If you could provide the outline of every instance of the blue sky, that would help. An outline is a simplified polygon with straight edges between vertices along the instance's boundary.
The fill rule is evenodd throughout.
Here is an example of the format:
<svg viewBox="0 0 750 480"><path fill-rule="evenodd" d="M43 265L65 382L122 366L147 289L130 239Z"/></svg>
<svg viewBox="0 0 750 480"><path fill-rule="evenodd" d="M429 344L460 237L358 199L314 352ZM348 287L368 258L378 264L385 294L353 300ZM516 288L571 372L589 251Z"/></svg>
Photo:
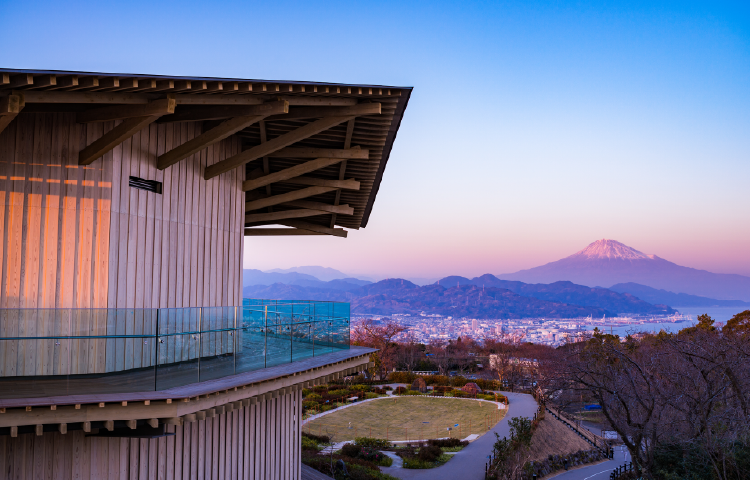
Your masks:
<svg viewBox="0 0 750 480"><path fill-rule="evenodd" d="M2 67L406 85L415 87L368 228L350 233L348 239L310 237L247 239L245 266L263 269L315 264L360 274L419 277L511 272L561 258L600 238L613 238L642 251L697 268L750 275L750 205L747 182L750 177L750 4L709 2L370 2L0 2Z"/></svg>

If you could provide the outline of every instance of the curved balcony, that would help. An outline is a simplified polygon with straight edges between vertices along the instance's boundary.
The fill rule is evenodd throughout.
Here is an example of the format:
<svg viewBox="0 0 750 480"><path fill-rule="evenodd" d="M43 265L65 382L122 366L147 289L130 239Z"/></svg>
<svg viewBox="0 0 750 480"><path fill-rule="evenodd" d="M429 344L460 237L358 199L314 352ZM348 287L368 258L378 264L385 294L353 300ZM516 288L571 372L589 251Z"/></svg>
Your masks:
<svg viewBox="0 0 750 480"><path fill-rule="evenodd" d="M289 363L349 348L349 303L332 302L255 300L244 299L242 307L209 307L166 309L0 309L0 398L24 398L84 394L119 393L158 391Z"/></svg>

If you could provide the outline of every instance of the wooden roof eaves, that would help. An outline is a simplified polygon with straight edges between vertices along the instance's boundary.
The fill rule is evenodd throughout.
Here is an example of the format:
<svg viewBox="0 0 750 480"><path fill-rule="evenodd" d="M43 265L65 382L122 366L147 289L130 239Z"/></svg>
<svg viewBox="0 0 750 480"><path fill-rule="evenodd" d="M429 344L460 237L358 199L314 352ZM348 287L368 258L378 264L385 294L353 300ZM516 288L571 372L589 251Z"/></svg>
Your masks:
<svg viewBox="0 0 750 480"><path fill-rule="evenodd" d="M403 94L399 98L398 106L394 115L394 120L390 126L379 167L368 200L367 205L363 214L360 226L362 228L366 227L380 186L385 168L390 156L391 151L398 131L400 127L413 88L409 87L402 90Z"/></svg>
<svg viewBox="0 0 750 480"><path fill-rule="evenodd" d="M0 68L0 73L19 74L48 75L56 75L65 76L72 75L106 77L133 78L139 79L172 80L202 81L211 82L242 82L289 85L332 86L341 87L407 90L410 92L411 87L401 87L381 85L321 82L283 80L251 79L210 77L177 76L119 73L111 73L68 71L23 69ZM296 93L294 92L268 92L281 94ZM211 92L206 91L201 94L211 94ZM378 95L372 94L367 97L375 97ZM306 94L315 94L312 92L306 92Z"/></svg>

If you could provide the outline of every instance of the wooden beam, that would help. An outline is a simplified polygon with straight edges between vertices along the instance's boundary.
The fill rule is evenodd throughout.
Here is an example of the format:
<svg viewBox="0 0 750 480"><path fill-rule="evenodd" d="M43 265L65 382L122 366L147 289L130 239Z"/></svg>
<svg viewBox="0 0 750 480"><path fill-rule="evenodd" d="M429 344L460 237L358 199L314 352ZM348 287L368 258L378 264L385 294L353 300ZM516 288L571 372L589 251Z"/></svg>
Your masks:
<svg viewBox="0 0 750 480"><path fill-rule="evenodd" d="M147 104L155 97L140 94L109 92L76 92L54 91L31 91L15 92L12 93L24 93L27 103L43 103L66 104L72 103L93 104Z"/></svg>
<svg viewBox="0 0 750 480"><path fill-rule="evenodd" d="M343 205L332 205L314 201L306 200L297 200L281 204L281 206L291 206L301 208L317 210L324 212L349 215L353 215L354 209L347 204Z"/></svg>
<svg viewBox="0 0 750 480"><path fill-rule="evenodd" d="M347 236L347 231L340 228L331 228L299 220L286 220L278 222L279 224L287 226L316 232L346 238Z"/></svg>
<svg viewBox="0 0 750 480"><path fill-rule="evenodd" d="M356 105L359 101L355 98L329 97L313 96L279 96L278 98L288 101L290 105L295 106L349 106Z"/></svg>
<svg viewBox="0 0 750 480"><path fill-rule="evenodd" d="M79 152L79 165L88 165L142 129L156 120L159 116L146 116L142 117L136 117L127 119Z"/></svg>
<svg viewBox="0 0 750 480"><path fill-rule="evenodd" d="M268 155L269 157L296 158L319 158L326 157L330 158L355 159L369 159L369 150L356 147L348 149L333 149L317 148L295 147L288 147L279 150Z"/></svg>
<svg viewBox="0 0 750 480"><path fill-rule="evenodd" d="M269 104L259 104L255 105L201 105L182 107L172 115L166 116L160 119L160 123L172 123L198 121L221 120L240 116L259 115L258 108Z"/></svg>
<svg viewBox="0 0 750 480"><path fill-rule="evenodd" d="M335 188L315 186L316 187L310 187L299 190L252 201L246 203L245 210L247 212L287 202L301 199L329 192L335 190Z"/></svg>
<svg viewBox="0 0 750 480"><path fill-rule="evenodd" d="M7 126L12 122L23 108L24 101L22 95L9 95L1 99L0 100L0 133L2 133Z"/></svg>
<svg viewBox="0 0 750 480"><path fill-rule="evenodd" d="M206 167L204 176L206 180L214 177L285 147L297 142L305 139L354 118L350 116L327 117L316 121L277 137L267 142L249 149L222 161Z"/></svg>
<svg viewBox="0 0 750 480"><path fill-rule="evenodd" d="M41 75L34 78L33 85L29 88L53 87L57 85L56 75Z"/></svg>
<svg viewBox="0 0 750 480"><path fill-rule="evenodd" d="M157 168L162 170L195 153L207 147L224 139L275 112L284 111L288 111L288 103L281 101L277 101L268 104L250 107L258 111L250 115L232 118L207 131L183 144L158 157L157 164Z"/></svg>
<svg viewBox="0 0 750 480"><path fill-rule="evenodd" d="M376 115L381 113L381 103L366 103L352 106L340 107L297 107L293 108L285 115L279 115L268 118L268 121L279 120L289 120L315 118L323 118L333 116L337 116L352 115L356 116L367 115Z"/></svg>
<svg viewBox="0 0 750 480"><path fill-rule="evenodd" d="M269 222L271 221L288 219L293 218L301 218L326 214L318 210L302 209L294 209L296 210L279 211L264 213L246 214L245 219L245 223Z"/></svg>
<svg viewBox="0 0 750 480"><path fill-rule="evenodd" d="M176 95L177 104L180 105L259 105L264 103L269 97L250 95L227 95L215 94L213 95Z"/></svg>
<svg viewBox="0 0 750 480"><path fill-rule="evenodd" d="M14 115L20 112L21 106L21 99L20 95L9 95L0 99L0 115Z"/></svg>
<svg viewBox="0 0 750 480"><path fill-rule="evenodd" d="M356 119L353 119L348 122L344 145L345 150L346 149L350 148ZM340 164L339 179L344 181L347 164L346 160ZM338 205L340 201L341 190L339 188L335 194L334 205ZM335 213L331 216L330 227L334 228L336 224L337 214Z"/></svg>
<svg viewBox="0 0 750 480"><path fill-rule="evenodd" d="M301 176L301 175L344 161L340 158L318 158L286 169L243 182L243 191L250 191L273 183L282 181Z"/></svg>
<svg viewBox="0 0 750 480"><path fill-rule="evenodd" d="M255 227L253 228L245 228L244 233L245 236L297 236L320 235L327 235L323 233L300 229L292 228L261 228Z"/></svg>
<svg viewBox="0 0 750 480"><path fill-rule="evenodd" d="M34 81L33 74L19 74L15 75L12 75L8 84L2 86L8 88L12 88L23 87L33 85Z"/></svg>
<svg viewBox="0 0 750 480"><path fill-rule="evenodd" d="M284 183L288 183L301 185L320 186L331 187L336 189L359 190L360 188L360 182L353 179L343 180L331 180L302 176L301 176L300 177L292 178L283 182Z"/></svg>
<svg viewBox="0 0 750 480"><path fill-rule="evenodd" d="M175 111L176 102L173 95L168 95L166 99L156 100L147 104L121 105L99 108L78 113L75 120L79 123L86 123L110 121L136 117L152 116L156 115L159 116L171 114Z"/></svg>

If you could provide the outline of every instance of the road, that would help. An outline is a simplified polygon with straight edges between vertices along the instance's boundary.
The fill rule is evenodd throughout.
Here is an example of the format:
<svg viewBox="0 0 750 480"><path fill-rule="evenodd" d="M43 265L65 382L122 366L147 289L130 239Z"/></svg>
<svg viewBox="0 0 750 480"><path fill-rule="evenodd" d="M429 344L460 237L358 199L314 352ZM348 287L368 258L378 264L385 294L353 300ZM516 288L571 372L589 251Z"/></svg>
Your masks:
<svg viewBox="0 0 750 480"><path fill-rule="evenodd" d="M485 464L496 440L494 432L498 433L501 437L510 435L508 421L512 417L523 416L532 418L537 409L537 404L531 395L503 392L508 398L510 403L508 411L503 419L488 432L457 453L449 462L437 468L424 470L396 468L385 468L381 467L381 471L402 479L431 480L484 480Z"/></svg>

